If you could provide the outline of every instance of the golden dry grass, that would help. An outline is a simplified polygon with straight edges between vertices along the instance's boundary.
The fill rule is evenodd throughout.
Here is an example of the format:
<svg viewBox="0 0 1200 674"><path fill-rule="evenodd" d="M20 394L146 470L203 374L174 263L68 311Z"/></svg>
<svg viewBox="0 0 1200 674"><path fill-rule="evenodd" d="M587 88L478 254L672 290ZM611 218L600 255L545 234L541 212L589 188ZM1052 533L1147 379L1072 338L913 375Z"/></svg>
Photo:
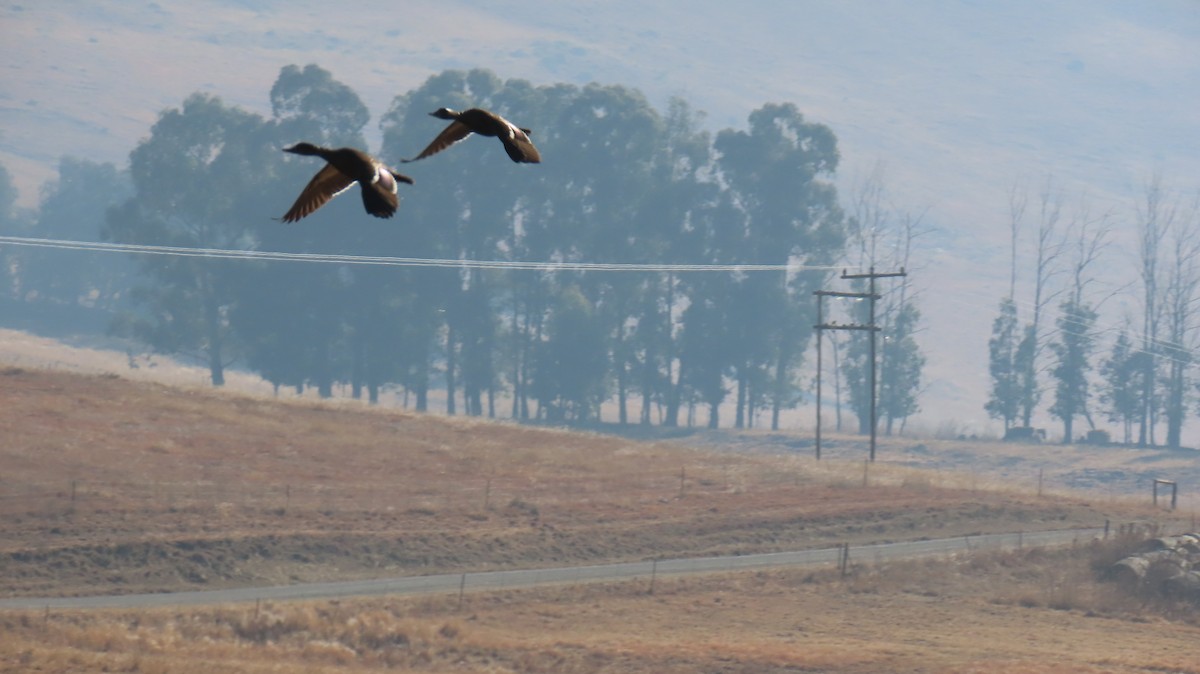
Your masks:
<svg viewBox="0 0 1200 674"><path fill-rule="evenodd" d="M756 451L722 452L502 423L371 408L350 401L274 400L262 394L170 386L120 377L9 366L0 377L0 590L9 595L158 591L769 551L1005 531L1051 529L1134 521L1187 522L1112 495L1068 493L1038 497L1028 483L885 462L870 466L842 456L823 461ZM356 600L201 609L0 614L0 672L136 671L141 672L748 672L1072 672L1199 671L1187 656L1200 634L1181 616L1132 606L1065 557L1010 554L859 568L846 580L829 571L784 571L658 581L651 596L645 582L468 595L460 608L456 597Z"/></svg>
<svg viewBox="0 0 1200 674"><path fill-rule="evenodd" d="M953 477L900 466L873 465L864 487L862 463L842 461L813 462L806 457L698 451L667 443L648 444L607 436L377 409L349 402L278 401L240 394L129 381L112 375L83 375L9 368L0 372L0 432L6 440L0 448L0 554L8 592L27 594L161 590L434 572L539 566L753 552L978 533L1101 525L1106 517L1127 519L1155 514L1118 505L953 485Z"/></svg>
<svg viewBox="0 0 1200 674"><path fill-rule="evenodd" d="M652 593L646 581L467 594L461 604L456 597L270 604L179 610L8 613L0 616L0 671L121 671L197 673L245 671L370 672L682 673L687 672L1030 672L1034 674L1168 672L1200 674L1195 652L1200 623L1195 617L1167 621L1116 587L1097 583L1089 561L1105 551L1093 549L981 553L947 560L923 560L857 568L845 579L832 570L776 571L658 580ZM1070 603L1054 600L1052 587L1074 584Z"/></svg>

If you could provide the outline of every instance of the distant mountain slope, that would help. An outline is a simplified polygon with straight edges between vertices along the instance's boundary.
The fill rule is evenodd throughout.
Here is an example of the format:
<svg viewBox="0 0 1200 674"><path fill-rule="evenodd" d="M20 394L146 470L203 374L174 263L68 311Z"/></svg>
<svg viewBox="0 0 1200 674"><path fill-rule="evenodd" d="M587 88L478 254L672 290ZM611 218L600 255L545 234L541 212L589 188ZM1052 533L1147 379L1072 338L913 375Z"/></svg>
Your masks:
<svg viewBox="0 0 1200 674"><path fill-rule="evenodd" d="M1195 168L1200 156L1200 135L1193 112L1200 103L1200 8L1185 0L1137 4L1092 1L981 3L718 2L646 3L408 2L402 8L379 2L372 11L343 12L312 3L249 0L242 2L170 2L133 5L112 1L69 6L52 3L9 4L3 10L3 52L8 66L0 99L2 161L40 165L43 177L62 153L120 162L160 112L198 89L265 113L268 89L283 64L317 62L351 85L379 116L393 97L444 68L484 67L540 83L597 81L637 86L658 104L677 94L708 113L712 127L743 126L747 113L764 102L787 100L836 130L851 168L887 160L897 185L911 186L914 197L941 205L978 200L946 193L945 185L988 185L998 177L1008 183L1017 172L1051 171L1101 192L1135 186L1145 170Z"/></svg>

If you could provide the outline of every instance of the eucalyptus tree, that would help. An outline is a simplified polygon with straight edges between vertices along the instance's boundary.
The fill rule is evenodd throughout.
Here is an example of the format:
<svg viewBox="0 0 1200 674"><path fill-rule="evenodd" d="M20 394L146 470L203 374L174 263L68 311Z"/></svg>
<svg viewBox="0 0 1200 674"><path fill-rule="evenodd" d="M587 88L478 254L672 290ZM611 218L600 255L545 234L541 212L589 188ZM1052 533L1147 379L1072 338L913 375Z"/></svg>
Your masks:
<svg viewBox="0 0 1200 674"><path fill-rule="evenodd" d="M57 177L42 186L35 228L38 238L91 241L100 239L107 209L130 198L132 191L128 174L112 164L65 156L59 160ZM19 267L22 286L27 293L34 291L40 300L68 306L82 306L107 310L114 310L124 299L136 268L129 256L62 249L28 248L21 252Z"/></svg>
<svg viewBox="0 0 1200 674"><path fill-rule="evenodd" d="M11 235L22 235L26 234L23 224L17 214L16 203L18 196L18 191L12 180L11 174L4 165L0 163L0 233ZM19 289L19 282L14 275L14 270L18 268L15 260L16 254L13 247L2 247L0 251L0 292L6 295L17 293Z"/></svg>
<svg viewBox="0 0 1200 674"><path fill-rule="evenodd" d="M590 84L572 94L555 122L556 130L571 140L571 148L562 159L560 192L556 223L563 233L560 251L567 259L611 263L644 263L657 261L655 254L663 249L661 224L646 221L645 203L660 186L652 177L665 123L640 92L625 87ZM628 419L629 372L636 348L632 336L639 311L645 306L638 296L648 290L642 275L623 273L589 273L577 278L581 290L597 309L597 319L608 337L610 370L617 398L618 420L624 424Z"/></svg>
<svg viewBox="0 0 1200 674"><path fill-rule="evenodd" d="M683 275L679 280L681 309L675 344L678 366L677 380L668 388L664 424L676 427L681 406L687 402L689 406L689 426L691 422L691 404L698 401L709 405L709 425L715 428L718 422L718 411L728 392L725 382L738 349L727 313L730 305L731 284L727 274L714 272L697 272ZM689 261L702 264L728 261L739 237L740 228L729 226L745 217L736 207L728 190L721 190L715 194L714 200L691 213L681 241L687 241L695 256Z"/></svg>
<svg viewBox="0 0 1200 674"><path fill-rule="evenodd" d="M1130 324L1128 318L1114 342L1109 355L1100 365L1099 373L1101 377L1099 398L1104 408L1108 420L1121 425L1123 443L1130 444L1133 439L1133 430L1144 411L1141 397L1143 386L1141 379L1145 371L1143 360L1149 356L1146 352L1135 348Z"/></svg>
<svg viewBox="0 0 1200 674"><path fill-rule="evenodd" d="M254 244L255 234L247 225L257 216L265 216L261 192L274 179L277 148L268 126L260 116L224 104L219 98L199 93L189 96L180 107L164 111L151 129L151 135L132 151L129 162L134 196L108 213L105 236L117 242L211 249L244 249ZM231 358L229 315L240 290L231 280L234 262L204 257L145 256L139 261L150 282L135 289L135 298L144 312L122 323L159 351L198 355L207 365L213 386L224 384L224 369Z"/></svg>
<svg viewBox="0 0 1200 674"><path fill-rule="evenodd" d="M421 188L404 204L404 219L411 224L405 255L452 259L501 259L512 254L512 243L529 202L525 196L540 178L541 166L513 164L497 141L470 137L460 145L409 166ZM468 412L478 413L481 391L491 393L498 377L494 357L498 348L499 324L493 299L495 281L476 268L430 268L409 270L404 274L414 292L415 312L426 335L415 374L424 382L439 350L445 364L448 411L456 412L460 376ZM502 81L488 70L447 71L431 77L419 88L395 98L383 120L385 156L412 157L445 125L427 114L441 107L462 109L474 107L489 108L524 125L537 126L532 117L543 97L539 90L520 80ZM535 127L534 139L545 154L550 154Z"/></svg>
<svg viewBox="0 0 1200 674"><path fill-rule="evenodd" d="M793 261L812 264L830 263L841 251L845 238L842 213L831 181L839 160L836 137L827 126L806 121L794 104L767 104L751 113L746 131L726 129L717 134L714 147L718 154L717 168L743 218L727 224L735 229L731 263L784 264ZM801 275L799 283L792 283L782 274L751 274L729 278L732 328L737 334L733 368L738 390L736 426L743 427L753 373L771 370L777 400L811 333L812 321L795 318L812 312L811 293L815 276Z"/></svg>
<svg viewBox="0 0 1200 674"><path fill-rule="evenodd" d="M1016 304L1010 296L1001 301L999 314L993 321L991 337L989 341L989 374L991 378L991 386L985 406L985 410L991 418L1002 420L1005 431L1012 427L1019 414L1020 393L1017 372L1016 354L1018 342L1018 321Z"/></svg>
<svg viewBox="0 0 1200 674"><path fill-rule="evenodd" d="M583 294L578 286L573 284L562 288L554 304L555 308L547 320L546 339L538 343L534 356L536 365L531 387L539 401L539 411L548 421L589 421L597 418L600 404L607 396L603 376L608 366L607 341L594 305Z"/></svg>
<svg viewBox="0 0 1200 674"><path fill-rule="evenodd" d="M715 275L705 275L696 281L696 290L682 316L680 371L690 393L708 406L708 428L719 427L719 409L727 394L726 379L732 368L732 360L737 354L736 335L726 313L732 303L722 294L730 291L730 285ZM678 401L674 413L678 412Z"/></svg>
<svg viewBox="0 0 1200 674"><path fill-rule="evenodd" d="M710 134L701 130L702 114L692 110L685 100L672 98L662 121L647 177L649 188L634 217L640 234L638 245L645 260L679 264L713 262L705 254L704 221L720 199L720 185L711 177L713 157ZM633 314L625 360L631 369L631 386L642 395L639 423L650 424L652 410L657 406L659 420L675 424L679 404L669 405L683 379L680 372L679 314L683 307L688 284L678 273L641 273L637 278ZM624 388L619 380L617 387L619 398Z"/></svg>
<svg viewBox="0 0 1200 674"><path fill-rule="evenodd" d="M277 384L314 386L322 397L330 397L335 381L351 380L357 394L365 384L373 401L392 360L383 308L388 301L387 270L328 264L301 264L288 262L244 263L238 273L241 300L233 314L234 324L247 346L247 364ZM272 118L268 124L273 149L269 162L277 177L262 193L261 199L269 204L271 217L279 217L323 164L320 160L281 153L280 148L302 140L325 146L365 148L362 130L371 116L355 92L317 65L283 67L270 92ZM364 216L356 194L349 198L336 199L298 223L284 224L263 216L253 217L256 243L262 250L335 254L380 253L383 231L395 225Z"/></svg>

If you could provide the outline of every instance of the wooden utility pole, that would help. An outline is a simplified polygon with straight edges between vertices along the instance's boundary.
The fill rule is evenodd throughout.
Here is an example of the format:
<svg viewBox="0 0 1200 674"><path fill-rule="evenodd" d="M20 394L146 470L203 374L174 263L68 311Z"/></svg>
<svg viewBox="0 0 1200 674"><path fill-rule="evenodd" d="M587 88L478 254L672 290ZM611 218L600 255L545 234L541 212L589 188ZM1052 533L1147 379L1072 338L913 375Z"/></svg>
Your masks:
<svg viewBox="0 0 1200 674"><path fill-rule="evenodd" d="M862 299L867 297L867 293L846 292L818 290L813 293L816 298L817 312L817 324L813 326L817 333L817 385L816 400L815 455L816 460L821 460L821 415L822 393L822 346L824 330L879 330L871 326L865 325L825 323L823 319L823 297L832 297Z"/></svg>
<svg viewBox="0 0 1200 674"><path fill-rule="evenodd" d="M898 272L876 273L872 265L867 274L848 274L843 270L841 278L845 280L869 278L868 293L814 290L817 304L817 324L813 327L817 332L817 397L815 453L819 461L821 453L821 346L824 330L865 330L870 332L869 369L869 422L870 432L869 461L874 462L876 454L877 424L876 401L877 397L876 370L876 333L882 329L875 324L875 315L876 301L881 298L876 289L876 279L890 277L904 277L906 273L903 268ZM842 324L824 322L821 298L827 296L869 300L869 319L867 324Z"/></svg>

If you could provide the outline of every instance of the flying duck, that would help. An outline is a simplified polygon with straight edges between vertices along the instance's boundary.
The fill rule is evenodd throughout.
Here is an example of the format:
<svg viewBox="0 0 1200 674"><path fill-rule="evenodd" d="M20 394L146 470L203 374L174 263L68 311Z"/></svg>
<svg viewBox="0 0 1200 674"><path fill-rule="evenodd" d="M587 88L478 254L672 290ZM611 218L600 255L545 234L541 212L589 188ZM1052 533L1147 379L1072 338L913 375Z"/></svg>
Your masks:
<svg viewBox="0 0 1200 674"><path fill-rule="evenodd" d="M477 108L470 109L460 112L444 107L428 114L438 118L453 121L415 158L402 160L406 162L416 161L435 154L464 139L472 133L499 138L513 162L540 163L540 154L529 138L531 131L517 126L498 115L489 111Z"/></svg>
<svg viewBox="0 0 1200 674"><path fill-rule="evenodd" d="M322 157L327 163L310 181L287 213L280 219L284 222L295 222L316 211L331 199L346 190L356 182L360 185L365 210L371 215L382 218L392 218L398 207L397 182L414 183L412 178L398 173L366 153L352 148L331 149L302 142L283 149L283 151L301 155Z"/></svg>

